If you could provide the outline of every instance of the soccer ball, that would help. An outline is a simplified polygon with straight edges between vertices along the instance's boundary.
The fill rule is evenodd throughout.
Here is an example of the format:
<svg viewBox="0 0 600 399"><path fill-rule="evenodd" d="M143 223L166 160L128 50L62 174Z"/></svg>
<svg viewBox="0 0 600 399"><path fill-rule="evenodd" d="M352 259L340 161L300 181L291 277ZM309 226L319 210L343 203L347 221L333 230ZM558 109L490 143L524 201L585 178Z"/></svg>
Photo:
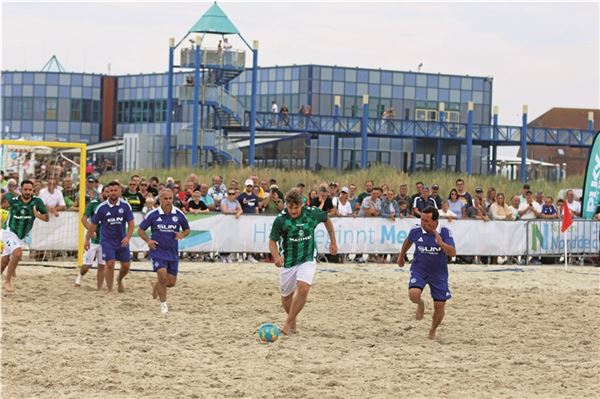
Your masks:
<svg viewBox="0 0 600 399"><path fill-rule="evenodd" d="M280 334L280 330L278 326L272 323L264 323L259 327L258 332L259 341L262 343L269 343L273 342L277 340Z"/></svg>

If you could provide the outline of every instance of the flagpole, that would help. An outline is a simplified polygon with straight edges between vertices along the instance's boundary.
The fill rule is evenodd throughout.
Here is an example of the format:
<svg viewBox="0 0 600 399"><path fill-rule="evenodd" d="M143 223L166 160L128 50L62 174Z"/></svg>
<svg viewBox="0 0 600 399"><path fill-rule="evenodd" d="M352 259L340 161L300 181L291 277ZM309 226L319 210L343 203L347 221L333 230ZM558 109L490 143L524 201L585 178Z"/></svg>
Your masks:
<svg viewBox="0 0 600 399"><path fill-rule="evenodd" d="M568 271L568 261L567 244L567 230L564 230L564 238L565 256L565 263L564 265L565 271Z"/></svg>

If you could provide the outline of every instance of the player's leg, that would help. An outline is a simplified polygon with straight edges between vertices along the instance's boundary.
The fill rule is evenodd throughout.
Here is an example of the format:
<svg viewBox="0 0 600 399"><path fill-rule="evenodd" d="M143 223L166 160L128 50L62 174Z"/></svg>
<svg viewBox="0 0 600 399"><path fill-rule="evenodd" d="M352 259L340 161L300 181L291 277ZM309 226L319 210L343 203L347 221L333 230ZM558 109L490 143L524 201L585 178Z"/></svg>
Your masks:
<svg viewBox="0 0 600 399"><path fill-rule="evenodd" d="M282 332L286 334L291 331L294 331L296 327L296 318L303 308L306 302L314 276L316 266L315 262L306 262L296 267L298 268L296 274L297 287L294 294L286 322L282 328Z"/></svg>
<svg viewBox="0 0 600 399"><path fill-rule="evenodd" d="M429 334L429 339L436 339L436 332L444 317L446 301L451 298L447 277L442 278L436 278L428 282L431 290L432 299L434 300L434 313L432 317L432 323Z"/></svg>
<svg viewBox="0 0 600 399"><path fill-rule="evenodd" d="M97 289L98 291L102 290L103 284L105 280L105 273L106 267L105 262L103 258L102 247L98 243L96 250L97 271Z"/></svg>
<svg viewBox="0 0 600 399"><path fill-rule="evenodd" d="M106 259L105 275L105 279L107 287L108 292L112 292L113 290L114 278L114 272L115 260L114 258L112 259Z"/></svg>
<svg viewBox="0 0 600 399"><path fill-rule="evenodd" d="M4 273L4 271L8 265L9 261L9 256L7 255L2 255L2 257L0 259L1 269L1 273Z"/></svg>
<svg viewBox="0 0 600 399"><path fill-rule="evenodd" d="M15 274L16 269L19 263L22 258L22 247L17 247L12 250L9 257L9 261L7 267L7 273L5 278L4 287L7 292L13 292L14 288L11 281Z"/></svg>
<svg viewBox="0 0 600 399"><path fill-rule="evenodd" d="M120 261L120 265L121 265L119 273L117 280L118 286L118 292L122 293L125 290L123 281L124 277L128 274L130 266L131 260L131 253L128 247L124 248L120 248L117 252L118 258Z"/></svg>
<svg viewBox="0 0 600 399"><path fill-rule="evenodd" d="M411 270L411 276L409 282L409 300L417 305L415 316L416 320L420 320L423 319L425 308L425 304L421 296L424 286L425 288L426 283L425 279L415 270Z"/></svg>
<svg viewBox="0 0 600 399"><path fill-rule="evenodd" d="M425 304L421 296L422 292L422 288L414 287L409 289L409 298L413 303L417 304L417 307L415 315L416 320L422 320L424 316Z"/></svg>
<svg viewBox="0 0 600 399"><path fill-rule="evenodd" d="M294 296L297 286L297 273L298 267L284 268L280 268L280 285L281 301L285 311L287 315L289 315L291 308ZM293 325L291 329L296 329ZM287 329L285 332L287 333Z"/></svg>
<svg viewBox="0 0 600 399"><path fill-rule="evenodd" d="M158 297L161 302L166 302L167 286L167 272L166 265L162 265L156 270L157 276L157 291Z"/></svg>
<svg viewBox="0 0 600 399"><path fill-rule="evenodd" d="M432 319L432 325L429 334L429 338L433 340L436 336L436 331L438 327L441 323L443 319L445 312L445 307L446 301L434 301L434 313Z"/></svg>
<svg viewBox="0 0 600 399"><path fill-rule="evenodd" d="M77 287L81 286L82 278L89 270L92 266L96 255L96 250L95 246L99 244L91 244L90 248L84 252L83 259L83 265L79 268L79 272L75 281L75 286Z"/></svg>

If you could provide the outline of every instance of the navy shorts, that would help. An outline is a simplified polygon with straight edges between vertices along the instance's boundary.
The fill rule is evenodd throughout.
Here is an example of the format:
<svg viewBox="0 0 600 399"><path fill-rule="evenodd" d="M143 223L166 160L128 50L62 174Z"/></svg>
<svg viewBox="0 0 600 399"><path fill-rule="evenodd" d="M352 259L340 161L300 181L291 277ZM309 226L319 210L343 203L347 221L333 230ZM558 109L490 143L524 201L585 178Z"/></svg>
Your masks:
<svg viewBox="0 0 600 399"><path fill-rule="evenodd" d="M151 258L153 269L156 273L160 268L165 268L167 269L167 273L173 276L177 276L178 272L178 260L167 260L155 258Z"/></svg>
<svg viewBox="0 0 600 399"><path fill-rule="evenodd" d="M102 249L102 257L104 261L117 260L123 262L129 262L132 258L129 246L125 247L119 247L115 248L111 246L103 245L101 243Z"/></svg>
<svg viewBox="0 0 600 399"><path fill-rule="evenodd" d="M409 282L409 288L418 288L423 290L426 285L429 285L432 297L434 301L448 301L452 296L448 284L448 277L432 276L428 275L417 270L411 270L411 274Z"/></svg>

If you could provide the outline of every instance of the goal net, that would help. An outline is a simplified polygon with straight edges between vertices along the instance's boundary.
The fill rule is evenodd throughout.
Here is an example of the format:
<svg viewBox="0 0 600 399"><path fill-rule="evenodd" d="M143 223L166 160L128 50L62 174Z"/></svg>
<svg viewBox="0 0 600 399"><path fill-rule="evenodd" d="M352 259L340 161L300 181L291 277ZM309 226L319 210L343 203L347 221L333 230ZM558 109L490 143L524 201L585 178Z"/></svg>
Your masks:
<svg viewBox="0 0 600 399"><path fill-rule="evenodd" d="M93 189L87 181L85 172L86 144L80 143L21 141L17 140L0 140L0 164L2 172L2 208L14 213L16 208L10 206L8 199L20 195L21 183L27 179L33 183L34 195L42 199L50 214L48 222L36 219L31 230L24 239L25 249L29 251L30 260L38 261L51 260L77 260L80 266L83 258L83 247L85 230L81 222L86 203L94 193ZM2 228L9 228L8 224ZM9 214L9 225L11 219Z"/></svg>

